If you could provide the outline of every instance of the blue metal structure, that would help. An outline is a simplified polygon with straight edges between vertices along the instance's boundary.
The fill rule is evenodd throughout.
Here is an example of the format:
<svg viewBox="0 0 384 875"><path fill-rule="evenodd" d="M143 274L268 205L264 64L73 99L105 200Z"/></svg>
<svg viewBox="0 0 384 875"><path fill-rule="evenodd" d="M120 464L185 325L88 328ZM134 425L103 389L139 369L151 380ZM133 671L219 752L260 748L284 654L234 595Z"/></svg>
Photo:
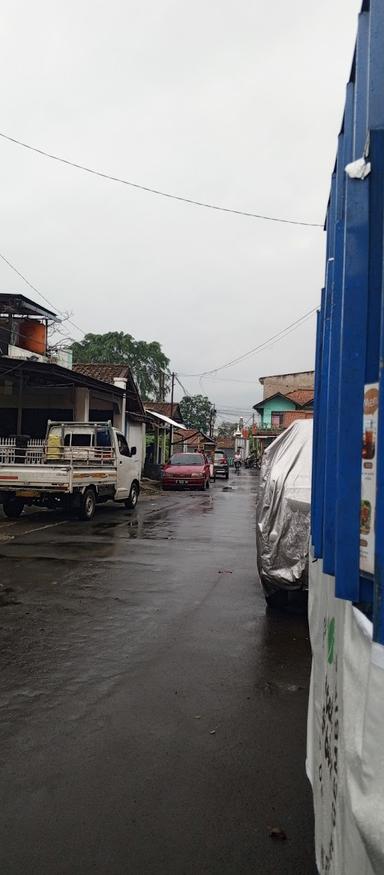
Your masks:
<svg viewBox="0 0 384 875"><path fill-rule="evenodd" d="M358 32L350 79L347 86L344 114L331 186L326 222L327 239L325 281L317 329L312 510L312 539L315 558L323 559L323 572L335 576L335 595L339 598L372 605L375 640L384 644L384 269L383 256L384 200L384 0L364 0L358 22ZM360 573L360 522L361 474L364 386L379 381L375 562L373 575ZM371 172L363 178L353 178L345 171L346 165L364 157L371 166Z"/></svg>

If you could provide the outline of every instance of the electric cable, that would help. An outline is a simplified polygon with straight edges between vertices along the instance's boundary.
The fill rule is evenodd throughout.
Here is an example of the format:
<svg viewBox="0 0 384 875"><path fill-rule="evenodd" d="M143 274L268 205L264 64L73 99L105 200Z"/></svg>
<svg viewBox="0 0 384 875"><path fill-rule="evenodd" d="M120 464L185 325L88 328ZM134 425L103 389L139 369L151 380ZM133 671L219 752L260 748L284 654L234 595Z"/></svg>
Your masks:
<svg viewBox="0 0 384 875"><path fill-rule="evenodd" d="M235 365L268 346L273 341L277 342L285 338L290 333L306 321L313 313L317 311L318 307L316 306L293 322L262 343L224 364L201 373L189 374L183 374L181 375L191 378L199 378L206 377L213 374L215 375L217 372Z"/></svg>
<svg viewBox="0 0 384 875"><path fill-rule="evenodd" d="M60 314L65 317L62 321L66 321L70 324L77 330L85 336L85 332L68 317L66 317L64 312L59 310L37 287L30 282L26 276L21 273L15 265L11 262L0 252L0 257L8 266L12 270L36 293L51 307Z"/></svg>
<svg viewBox="0 0 384 875"><path fill-rule="evenodd" d="M107 180L125 185L129 187L169 199L204 208L251 218L278 223L309 227L324 228L324 224L284 218L248 211L227 207L174 194L166 191L141 184L101 171L51 153L44 149L33 146L7 134L0 132L0 137L3 139L42 156L82 171L102 178Z"/></svg>

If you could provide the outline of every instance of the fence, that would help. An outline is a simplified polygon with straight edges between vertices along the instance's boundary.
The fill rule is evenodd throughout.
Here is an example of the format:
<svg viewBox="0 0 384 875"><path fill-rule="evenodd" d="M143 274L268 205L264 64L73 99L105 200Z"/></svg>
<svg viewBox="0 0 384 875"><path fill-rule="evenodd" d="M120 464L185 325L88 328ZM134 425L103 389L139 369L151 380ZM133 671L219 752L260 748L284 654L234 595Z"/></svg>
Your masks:
<svg viewBox="0 0 384 875"><path fill-rule="evenodd" d="M314 792L316 860L321 875L373 875L384 872L384 759L383 755L384 691L384 236L384 0L364 0L359 18L357 38L328 204L325 281L318 320L316 350L314 439L312 493L312 542L315 561L309 564L309 624L313 658L309 707L307 769Z"/></svg>
<svg viewBox="0 0 384 875"><path fill-rule="evenodd" d="M356 603L364 603L372 614L374 640L384 644L384 537L374 536L384 531L384 372L383 267L384 193L384 9L382 0L364 0L359 20L356 46L350 79L347 86L344 114L331 186L326 223L327 237L325 282L318 322L316 358L312 533L315 557L321 559L324 573L335 578L335 596Z"/></svg>
<svg viewBox="0 0 384 875"><path fill-rule="evenodd" d="M0 438L0 464L9 465L21 463L32 464L41 464L43 458L44 444L44 440L40 439L29 439L24 447L17 446L17 438Z"/></svg>
<svg viewBox="0 0 384 875"><path fill-rule="evenodd" d="M27 464L35 465L44 463L55 464L71 464L80 466L111 465L115 459L115 450L111 447L83 446L73 446L65 445L60 442L48 442L42 439L29 439L23 446L17 438L0 438L0 465Z"/></svg>

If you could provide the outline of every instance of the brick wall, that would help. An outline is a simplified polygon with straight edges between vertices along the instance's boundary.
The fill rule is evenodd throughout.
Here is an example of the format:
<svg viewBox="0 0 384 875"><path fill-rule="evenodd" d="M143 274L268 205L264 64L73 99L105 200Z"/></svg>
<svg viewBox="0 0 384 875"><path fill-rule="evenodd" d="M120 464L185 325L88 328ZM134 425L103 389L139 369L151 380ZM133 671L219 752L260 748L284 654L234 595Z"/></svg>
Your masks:
<svg viewBox="0 0 384 875"><path fill-rule="evenodd" d="M283 416L283 427L286 428L294 421L300 419L313 419L313 411L309 410L296 410L294 411L286 411Z"/></svg>

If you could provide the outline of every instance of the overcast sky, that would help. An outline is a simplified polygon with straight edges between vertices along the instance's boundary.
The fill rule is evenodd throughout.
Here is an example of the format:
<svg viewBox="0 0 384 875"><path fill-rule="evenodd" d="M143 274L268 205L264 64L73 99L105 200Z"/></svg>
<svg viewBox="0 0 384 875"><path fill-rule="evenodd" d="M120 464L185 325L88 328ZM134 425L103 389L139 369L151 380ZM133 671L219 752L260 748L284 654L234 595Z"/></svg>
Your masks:
<svg viewBox="0 0 384 875"><path fill-rule="evenodd" d="M0 13L1 39L0 65L2 81L0 130L65 157L151 187L244 210L312 222L323 222L361 0L277 0L269 3L259 0L106 0L3 0ZM212 211L167 200L81 173L0 140L0 250L61 310L72 310L74 321L86 331L125 330L138 339L158 340L179 374L196 374L220 365L269 338L318 303L323 276L324 234L321 229L276 224ZM260 397L259 375L309 369L314 365L314 322L314 317L281 342L213 378L180 377L190 392L205 391L220 410L247 411ZM0 291L30 292L20 279L0 263Z"/></svg>

